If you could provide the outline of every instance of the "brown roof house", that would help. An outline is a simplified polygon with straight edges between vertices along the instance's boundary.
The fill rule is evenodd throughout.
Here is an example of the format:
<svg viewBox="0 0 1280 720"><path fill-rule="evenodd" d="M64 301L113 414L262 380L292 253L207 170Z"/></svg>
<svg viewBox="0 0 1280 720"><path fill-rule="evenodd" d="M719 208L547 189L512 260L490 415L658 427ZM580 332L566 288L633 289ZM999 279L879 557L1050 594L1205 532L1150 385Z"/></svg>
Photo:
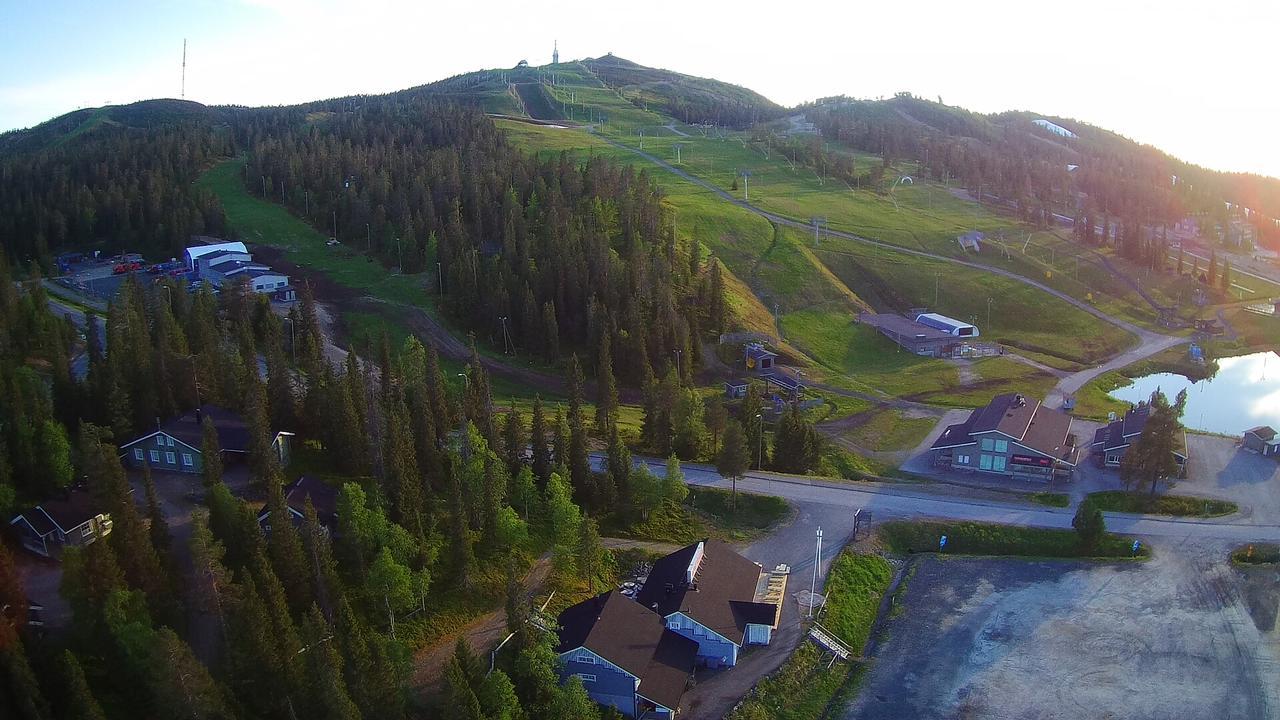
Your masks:
<svg viewBox="0 0 1280 720"><path fill-rule="evenodd" d="M13 518L9 524L18 532L20 542L26 549L45 557L58 557L65 546L84 546L111 532L112 524L109 514L100 512L87 491L82 488L77 488L68 492L65 497L47 501L25 511Z"/></svg>
<svg viewBox="0 0 1280 720"><path fill-rule="evenodd" d="M964 471L996 474L1019 479L1048 481L1060 477L1070 478L1078 461L1079 450L1076 437L1071 433L1072 417L1066 413L1045 407L1041 402L1029 399L1020 394L1009 393L996 396L986 407L975 409L963 423L948 426L931 447L934 466Z"/></svg>
<svg viewBox="0 0 1280 720"><path fill-rule="evenodd" d="M1280 456L1280 437L1274 429L1266 425L1253 428L1245 432L1242 437L1242 446L1247 450L1266 456Z"/></svg>
<svg viewBox="0 0 1280 720"><path fill-rule="evenodd" d="M751 644L769 644L778 614L778 605L762 601L762 567L740 555L724 542L704 540L682 548L655 562L647 580L636 596L637 603L661 616L669 629L697 643L697 657L699 664L711 667L730 667L736 665L741 647Z"/></svg>
<svg viewBox="0 0 1280 720"><path fill-rule="evenodd" d="M561 680L577 675L591 698L601 705L614 707L629 717L670 720L676 715L682 696L692 676L698 647L696 643L665 627L662 617L616 591L610 591L569 607L559 615L559 644L557 648L562 663Z"/></svg>
<svg viewBox="0 0 1280 720"><path fill-rule="evenodd" d="M1144 401L1128 409L1123 417L1115 419L1095 432L1091 450L1100 466L1113 468L1119 467L1128 448L1142 436L1151 412L1151 406ZM1184 473L1189 454L1184 430L1176 437L1173 453L1175 461Z"/></svg>

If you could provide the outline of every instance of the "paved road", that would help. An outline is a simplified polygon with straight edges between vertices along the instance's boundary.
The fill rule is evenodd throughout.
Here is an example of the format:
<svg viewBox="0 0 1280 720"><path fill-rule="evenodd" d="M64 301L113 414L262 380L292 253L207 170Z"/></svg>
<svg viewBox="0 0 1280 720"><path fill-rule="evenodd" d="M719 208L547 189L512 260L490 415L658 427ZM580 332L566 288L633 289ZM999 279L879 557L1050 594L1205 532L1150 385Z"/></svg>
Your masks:
<svg viewBox="0 0 1280 720"><path fill-rule="evenodd" d="M1034 505L947 497L887 484L843 482L765 472L751 472L737 483L738 491L781 497L794 503L852 510L862 508L876 520L887 519L934 518L1063 529L1071 529L1073 510L1042 508ZM1118 533L1182 540L1222 540L1236 542L1280 542L1280 524L1249 524L1220 520L1179 519L1105 512L1108 529ZM706 465L686 464L681 467L689 484L729 489L731 482ZM645 458L636 461L646 463L659 475L664 469L665 461ZM592 459L602 463L602 455Z"/></svg>

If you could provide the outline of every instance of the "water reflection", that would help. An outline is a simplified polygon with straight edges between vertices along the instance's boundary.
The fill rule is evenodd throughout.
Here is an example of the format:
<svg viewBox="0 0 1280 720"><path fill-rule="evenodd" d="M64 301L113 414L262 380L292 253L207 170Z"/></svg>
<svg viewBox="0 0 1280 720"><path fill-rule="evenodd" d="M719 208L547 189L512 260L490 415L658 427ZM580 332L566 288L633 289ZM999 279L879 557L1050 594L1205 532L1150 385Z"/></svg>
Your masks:
<svg viewBox="0 0 1280 720"><path fill-rule="evenodd" d="M1182 421L1187 428L1240 436L1245 430L1260 425L1268 425L1280 430L1280 356L1273 352L1262 352L1249 355L1218 359L1219 371L1214 377L1194 383L1183 376L1169 373L1159 373L1135 379L1133 384L1117 389L1109 394L1114 398L1129 402L1145 401L1158 386L1171 400L1184 387L1188 392L1188 403Z"/></svg>

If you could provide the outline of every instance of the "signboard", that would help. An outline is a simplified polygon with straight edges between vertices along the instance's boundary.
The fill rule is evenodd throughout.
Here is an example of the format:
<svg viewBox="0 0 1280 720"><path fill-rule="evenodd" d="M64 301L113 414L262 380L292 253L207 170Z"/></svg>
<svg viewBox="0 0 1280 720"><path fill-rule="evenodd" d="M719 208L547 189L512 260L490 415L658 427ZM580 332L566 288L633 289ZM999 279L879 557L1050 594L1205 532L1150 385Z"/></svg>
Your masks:
<svg viewBox="0 0 1280 720"><path fill-rule="evenodd" d="M1017 465L1044 467L1048 468L1052 466L1052 460L1045 457L1032 456L1015 454L1010 459L1011 463Z"/></svg>
<svg viewBox="0 0 1280 720"><path fill-rule="evenodd" d="M947 543L947 539L948 539L946 535L941 535L939 543L939 551L942 551L945 547Z"/></svg>

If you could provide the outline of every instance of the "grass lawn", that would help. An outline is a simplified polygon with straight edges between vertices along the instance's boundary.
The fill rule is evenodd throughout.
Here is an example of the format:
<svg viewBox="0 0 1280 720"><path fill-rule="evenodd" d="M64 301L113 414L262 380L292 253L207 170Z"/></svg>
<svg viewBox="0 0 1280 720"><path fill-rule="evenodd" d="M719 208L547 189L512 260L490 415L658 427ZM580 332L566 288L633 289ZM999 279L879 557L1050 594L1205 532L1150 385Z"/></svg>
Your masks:
<svg viewBox="0 0 1280 720"><path fill-rule="evenodd" d="M1039 493L1033 493L1028 496L1031 502L1051 507L1065 508L1070 506L1070 496L1063 493L1037 492Z"/></svg>
<svg viewBox="0 0 1280 720"><path fill-rule="evenodd" d="M1095 552L1086 552L1080 547L1076 532L1069 530L1045 529L970 522L892 521L881 526L879 534L889 551L900 554L910 554L914 552L938 552L940 538L945 535L948 539L943 553L950 555L990 555L1069 558L1091 557L1096 558L1129 558L1133 556L1131 539L1109 533ZM1142 557L1149 556L1149 551L1144 545L1137 554Z"/></svg>
<svg viewBox="0 0 1280 720"><path fill-rule="evenodd" d="M874 411L867 422L845 433L844 436L860 447L875 451L891 451L908 450L916 447L936 424L937 419L932 417L911 417L899 410L887 408Z"/></svg>
<svg viewBox="0 0 1280 720"><path fill-rule="evenodd" d="M295 264L322 272L338 284L371 296L398 303L430 307L430 297L425 289L421 276L400 275L343 246L330 247L326 245L328 238L299 218L294 216L281 206L250 195L239 178L245 163L242 157L221 162L203 174L196 184L214 193L219 198L230 226L241 238L252 244L270 245L284 250L286 259Z"/></svg>
<svg viewBox="0 0 1280 720"><path fill-rule="evenodd" d="M1146 493L1117 490L1097 492L1088 495L1088 501L1093 502L1103 511L1196 517L1215 517L1231 514L1239 511L1235 502L1188 496L1170 495L1158 495L1152 498Z"/></svg>
<svg viewBox="0 0 1280 720"><path fill-rule="evenodd" d="M731 491L712 488L691 487L685 504L679 507L668 505L652 512L647 521L623 528L613 519L607 520L601 534L655 541L684 544L711 537L721 538L730 541L743 541L760 535L789 515L792 510L786 501L779 498L739 492L736 511L730 509Z"/></svg>
<svg viewBox="0 0 1280 720"><path fill-rule="evenodd" d="M803 640L802 644L775 673L758 683L750 695L728 716L729 720L815 720L823 715L837 693L851 685L848 678L860 672L860 666L837 662L829 667L830 655L810 641ZM858 652L862 649L871 630L882 598L892 580L893 567L881 557L846 551L837 557L830 570L824 588L827 604L820 622Z"/></svg>

